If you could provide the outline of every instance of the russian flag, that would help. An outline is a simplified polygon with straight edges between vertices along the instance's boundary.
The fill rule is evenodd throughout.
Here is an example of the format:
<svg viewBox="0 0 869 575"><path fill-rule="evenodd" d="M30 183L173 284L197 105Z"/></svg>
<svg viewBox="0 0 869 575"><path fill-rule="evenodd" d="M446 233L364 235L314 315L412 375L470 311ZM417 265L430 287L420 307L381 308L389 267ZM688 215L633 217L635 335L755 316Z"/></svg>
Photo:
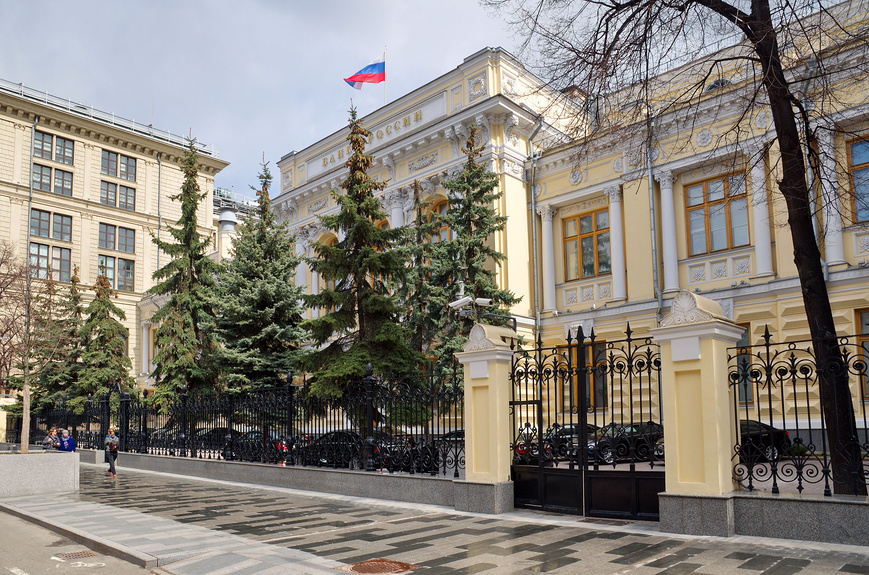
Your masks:
<svg viewBox="0 0 869 575"><path fill-rule="evenodd" d="M374 61L355 74L343 80L352 87L360 91L363 83L376 83L385 82L385 52L380 58Z"/></svg>

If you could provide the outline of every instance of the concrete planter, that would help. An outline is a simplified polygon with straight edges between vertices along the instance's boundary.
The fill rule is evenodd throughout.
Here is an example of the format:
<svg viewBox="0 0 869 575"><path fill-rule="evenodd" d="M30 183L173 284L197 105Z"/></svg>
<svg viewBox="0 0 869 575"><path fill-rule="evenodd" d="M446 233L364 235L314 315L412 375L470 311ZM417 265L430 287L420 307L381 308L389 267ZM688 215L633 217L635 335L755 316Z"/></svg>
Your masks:
<svg viewBox="0 0 869 575"><path fill-rule="evenodd" d="M0 498L50 493L72 492L79 490L79 454L54 451L35 451L27 454L12 452L0 452Z"/></svg>

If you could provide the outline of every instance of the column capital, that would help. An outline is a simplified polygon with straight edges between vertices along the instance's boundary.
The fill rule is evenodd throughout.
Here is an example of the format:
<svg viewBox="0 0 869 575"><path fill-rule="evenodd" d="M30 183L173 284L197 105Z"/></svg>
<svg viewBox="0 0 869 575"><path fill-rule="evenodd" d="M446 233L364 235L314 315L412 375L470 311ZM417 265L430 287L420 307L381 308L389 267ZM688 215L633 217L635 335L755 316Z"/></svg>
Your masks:
<svg viewBox="0 0 869 575"><path fill-rule="evenodd" d="M670 188L675 181L676 176L674 176L671 170L667 169L658 169L653 171L653 177L658 183L663 185L665 184Z"/></svg>
<svg viewBox="0 0 869 575"><path fill-rule="evenodd" d="M603 190L608 199L610 203L620 203L622 199L622 192L621 185L612 185L607 187Z"/></svg>
<svg viewBox="0 0 869 575"><path fill-rule="evenodd" d="M752 164L758 163L762 158L766 150L766 142L761 139L754 139L742 143L742 151L749 159Z"/></svg>
<svg viewBox="0 0 869 575"><path fill-rule="evenodd" d="M545 204L537 207L536 212L541 217L543 221L552 221L553 216L557 213L557 209L548 204Z"/></svg>

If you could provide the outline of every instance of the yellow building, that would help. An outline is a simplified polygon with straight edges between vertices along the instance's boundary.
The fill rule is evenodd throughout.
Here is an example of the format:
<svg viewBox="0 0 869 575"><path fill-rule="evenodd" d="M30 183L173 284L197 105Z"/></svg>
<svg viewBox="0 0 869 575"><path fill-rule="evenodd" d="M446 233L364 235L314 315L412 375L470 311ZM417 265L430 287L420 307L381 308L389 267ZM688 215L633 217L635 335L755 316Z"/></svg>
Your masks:
<svg viewBox="0 0 869 575"><path fill-rule="evenodd" d="M590 103L552 90L503 50L489 48L474 54L450 72L363 118L363 125L374 134L366 151L375 156L374 177L389 184L380 196L392 227L411 222L411 184L417 180L436 210L447 197L442 182L455 174L464 159L459 149L471 122L481 127L485 163L499 175L503 197L496 210L509 217L506 230L493 238L494 246L508 257L499 274L500 286L523 298L512 310L522 335L541 335L545 345L559 345L569 332L594 330L599 341L623 339L627 322L637 335L646 336L670 310L673 299L681 289L701 293L719 303L726 317L747 329L742 344L758 344L768 325L774 341L792 341L809 337L784 204L776 186L780 169L770 111L759 102L746 109L744 98L750 70L735 64L708 80L700 97L653 117L651 140L643 116L616 129L591 132ZM856 335L869 331L869 187L869 150L865 78L842 76L831 85L835 104L812 116L819 135L820 173L809 175L817 197L817 222L829 293L840 334ZM281 194L275 201L276 211L298 232L297 252L311 256L310 241L331 239L316 217L337 210L329 194L346 176L347 132L345 128L300 151L287 154L279 161ZM654 78L655 98L665 99L678 83L692 80L690 64ZM859 43L826 64L832 68L866 56L866 46ZM840 5L839 21L857 28L867 16ZM321 281L302 264L296 282L319 290ZM869 394L855 379L853 393L858 400ZM812 84L802 84L811 98L821 101Z"/></svg>
<svg viewBox="0 0 869 575"><path fill-rule="evenodd" d="M151 241L152 235L169 241L168 228L180 218L180 203L169 198L179 192L184 177L179 165L187 144L185 138L24 87L0 81L0 241L11 243L23 259L29 251L35 275L45 277L50 270L56 280L65 283L76 265L83 288L91 289L103 265L119 294L115 303L126 313L125 325L129 330L128 351L139 386L147 387L153 348L153 331L148 319L157 307L144 292L152 286L152 273L168 260ZM208 196L199 206L200 233L217 238L213 208L214 176L229 164L201 145L199 183ZM93 292L85 292L86 304ZM32 192L32 208L27 213Z"/></svg>

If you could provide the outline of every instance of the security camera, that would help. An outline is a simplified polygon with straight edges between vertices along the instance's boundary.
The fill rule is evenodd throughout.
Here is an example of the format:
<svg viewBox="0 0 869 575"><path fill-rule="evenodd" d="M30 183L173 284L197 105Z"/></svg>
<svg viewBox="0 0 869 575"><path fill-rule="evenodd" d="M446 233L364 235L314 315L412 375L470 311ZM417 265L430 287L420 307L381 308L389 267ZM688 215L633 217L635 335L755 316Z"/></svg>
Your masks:
<svg viewBox="0 0 869 575"><path fill-rule="evenodd" d="M460 309L466 306L472 302L473 298L466 296L459 299L448 304L451 309Z"/></svg>
<svg viewBox="0 0 869 575"><path fill-rule="evenodd" d="M478 306L483 307L488 307L492 305L493 300L490 298L476 298L474 303Z"/></svg>

